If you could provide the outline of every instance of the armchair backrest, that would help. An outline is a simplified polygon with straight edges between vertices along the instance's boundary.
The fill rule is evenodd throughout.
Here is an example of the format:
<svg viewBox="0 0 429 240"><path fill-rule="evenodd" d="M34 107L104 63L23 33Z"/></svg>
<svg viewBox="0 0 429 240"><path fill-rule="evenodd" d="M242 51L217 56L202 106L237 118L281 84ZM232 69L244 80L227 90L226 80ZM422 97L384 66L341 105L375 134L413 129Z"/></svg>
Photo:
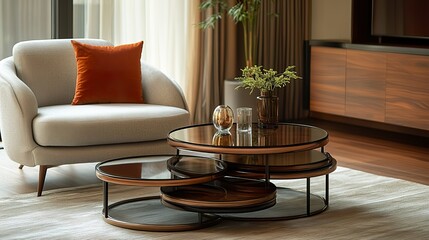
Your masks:
<svg viewBox="0 0 429 240"><path fill-rule="evenodd" d="M76 66L76 62L73 48L70 39L52 39L50 40L36 40L21 42L16 44L13 49L13 57L17 75L33 92L37 100L39 107L62 104L70 104L73 98L74 94L77 73ZM95 45L113 45L105 40L92 39L78 39L79 41Z"/></svg>

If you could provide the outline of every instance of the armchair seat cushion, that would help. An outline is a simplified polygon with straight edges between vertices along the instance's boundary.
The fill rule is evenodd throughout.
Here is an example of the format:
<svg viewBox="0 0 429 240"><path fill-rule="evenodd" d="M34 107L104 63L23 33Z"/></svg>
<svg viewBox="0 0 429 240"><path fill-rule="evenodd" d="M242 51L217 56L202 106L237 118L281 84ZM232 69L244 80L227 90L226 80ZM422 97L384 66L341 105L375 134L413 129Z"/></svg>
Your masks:
<svg viewBox="0 0 429 240"><path fill-rule="evenodd" d="M38 114L33 120L33 133L35 142L42 146L84 146L114 144L142 142L159 140L167 137L169 131L186 125L189 121L189 114L187 110L180 108L169 106L149 104L91 104L87 105L58 105L42 107L38 108Z"/></svg>

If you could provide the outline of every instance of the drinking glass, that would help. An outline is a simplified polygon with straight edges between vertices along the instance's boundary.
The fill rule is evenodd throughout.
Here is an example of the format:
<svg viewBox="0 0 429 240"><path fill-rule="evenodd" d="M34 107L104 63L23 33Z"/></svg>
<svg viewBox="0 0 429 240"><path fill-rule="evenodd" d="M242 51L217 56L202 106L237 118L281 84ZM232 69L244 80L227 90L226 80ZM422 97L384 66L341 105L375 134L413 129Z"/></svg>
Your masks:
<svg viewBox="0 0 429 240"><path fill-rule="evenodd" d="M245 132L253 130L252 129L252 108L246 107L239 107L241 108L237 108L237 113L236 111L237 118L237 122L236 120L237 126L237 131Z"/></svg>

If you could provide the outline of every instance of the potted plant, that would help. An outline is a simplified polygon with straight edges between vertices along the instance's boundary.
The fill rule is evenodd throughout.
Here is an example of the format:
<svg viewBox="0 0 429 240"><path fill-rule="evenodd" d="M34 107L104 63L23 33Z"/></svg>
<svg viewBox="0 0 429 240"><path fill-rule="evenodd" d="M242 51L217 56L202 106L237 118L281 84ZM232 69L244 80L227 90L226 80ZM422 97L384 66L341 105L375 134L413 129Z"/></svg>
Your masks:
<svg viewBox="0 0 429 240"><path fill-rule="evenodd" d="M281 74L272 69L265 69L261 66L256 66L246 67L242 70L242 77L234 78L242 83L236 88L240 88L250 89L250 94L257 88L260 92L260 96L257 97L258 123L258 127L265 128L273 128L277 127L278 119L278 98L275 93L276 89L284 87L289 84L291 80L300 79L295 70L294 71L295 66L288 66Z"/></svg>

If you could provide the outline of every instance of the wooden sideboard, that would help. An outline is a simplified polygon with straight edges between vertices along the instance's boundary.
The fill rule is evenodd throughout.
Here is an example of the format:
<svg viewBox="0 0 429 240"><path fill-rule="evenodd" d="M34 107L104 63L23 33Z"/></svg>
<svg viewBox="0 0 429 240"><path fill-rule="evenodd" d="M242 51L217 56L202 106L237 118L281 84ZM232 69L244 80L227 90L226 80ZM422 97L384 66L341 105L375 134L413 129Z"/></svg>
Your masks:
<svg viewBox="0 0 429 240"><path fill-rule="evenodd" d="M419 49L409 48L401 49L393 47L375 47L362 45L344 44L329 46L313 44L311 48L310 73L310 112L323 113L388 124L424 130L429 130L429 49Z"/></svg>

